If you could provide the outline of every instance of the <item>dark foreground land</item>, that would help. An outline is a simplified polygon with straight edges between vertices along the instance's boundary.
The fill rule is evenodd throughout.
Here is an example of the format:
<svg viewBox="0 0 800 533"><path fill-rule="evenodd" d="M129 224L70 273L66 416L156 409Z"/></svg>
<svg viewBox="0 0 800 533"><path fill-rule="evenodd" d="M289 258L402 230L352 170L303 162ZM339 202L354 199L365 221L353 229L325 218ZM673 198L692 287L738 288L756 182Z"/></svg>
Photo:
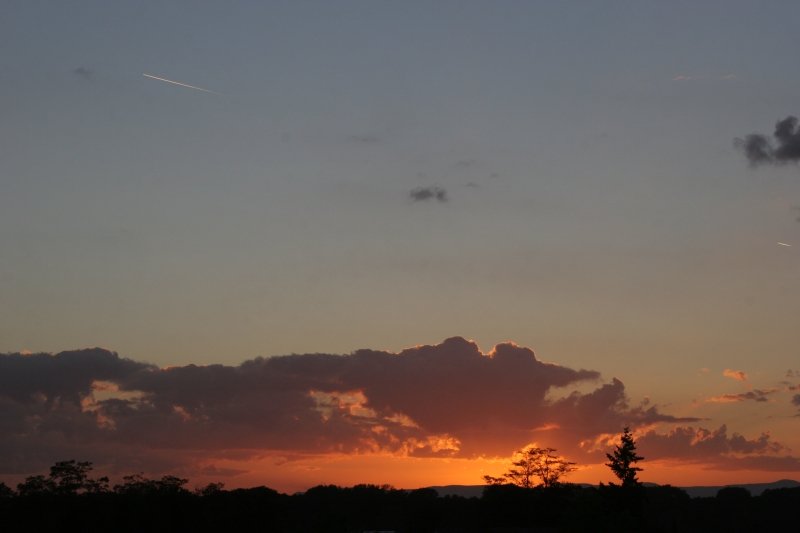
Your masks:
<svg viewBox="0 0 800 533"><path fill-rule="evenodd" d="M745 489L723 489L714 497L692 499L682 490L671 487L585 487L566 485L548 488L524 489L513 486L489 486L480 498L440 497L434 489L407 491L367 485L353 487L319 486L300 494L286 495L265 487L225 491L217 487L191 492L176 486L168 490L58 494L45 492L25 495L6 493L0 500L0 531L156 532L161 531L357 532L370 531L421 532L556 532L564 531L627 532L729 532L800 531L800 488L768 490L759 496L751 496Z"/></svg>

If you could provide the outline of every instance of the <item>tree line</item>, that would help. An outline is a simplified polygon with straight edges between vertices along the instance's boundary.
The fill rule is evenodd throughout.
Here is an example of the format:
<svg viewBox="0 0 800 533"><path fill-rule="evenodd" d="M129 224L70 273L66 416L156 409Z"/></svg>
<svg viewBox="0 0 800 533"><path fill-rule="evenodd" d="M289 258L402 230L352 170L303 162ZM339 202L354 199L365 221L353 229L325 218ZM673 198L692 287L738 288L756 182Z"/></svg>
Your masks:
<svg viewBox="0 0 800 533"><path fill-rule="evenodd" d="M645 486L637 479L639 456L632 436L627 429L606 463L620 482L597 486L584 486L561 482L574 466L551 448L526 449L518 456L500 482L486 484L481 497L440 496L434 489L400 490L387 485L358 485L351 487L323 485L290 496L266 487L226 490L221 482L189 489L187 479L171 476L150 479L139 473L123 477L122 482L112 486L107 477L94 477L91 462L61 461L51 467L48 475L30 475L14 489L0 483L0 531L37 531L131 532L151 531L336 532L391 531L402 532L581 531L671 532L796 530L796 509L800 507L800 489L775 489L754 498L745 489L724 488L713 498L691 498L682 490L668 486Z"/></svg>

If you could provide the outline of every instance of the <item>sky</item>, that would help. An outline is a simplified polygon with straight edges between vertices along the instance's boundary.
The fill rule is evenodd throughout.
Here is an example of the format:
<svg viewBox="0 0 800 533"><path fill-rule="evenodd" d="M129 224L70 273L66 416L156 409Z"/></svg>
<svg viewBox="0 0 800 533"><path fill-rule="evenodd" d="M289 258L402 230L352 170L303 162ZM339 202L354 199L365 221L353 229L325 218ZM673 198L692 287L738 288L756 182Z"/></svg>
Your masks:
<svg viewBox="0 0 800 533"><path fill-rule="evenodd" d="M336 1L72 3L33 1L0 4L0 99L0 354L0 479L40 472L59 459L89 460L110 473L173 473L240 486L263 484L288 492L323 483L389 483L399 487L479 483L483 474L502 474L513 451L531 443L553 447L582 466L570 480L609 481L604 455L626 424L640 443L645 481L693 484L763 481L800 476L800 328L800 133L791 117L800 115L800 72L795 68L800 4L787 1L622 2Z"/></svg>

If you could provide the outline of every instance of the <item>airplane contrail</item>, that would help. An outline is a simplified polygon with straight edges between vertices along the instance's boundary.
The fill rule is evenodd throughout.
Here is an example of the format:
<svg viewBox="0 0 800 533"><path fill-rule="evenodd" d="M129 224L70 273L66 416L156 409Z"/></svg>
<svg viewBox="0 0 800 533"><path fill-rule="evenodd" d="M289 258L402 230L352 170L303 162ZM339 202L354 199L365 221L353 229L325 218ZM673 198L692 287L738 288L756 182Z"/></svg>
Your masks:
<svg viewBox="0 0 800 533"><path fill-rule="evenodd" d="M782 242L777 242L777 244L783 246L787 247L791 247L793 245Z"/></svg>
<svg viewBox="0 0 800 533"><path fill-rule="evenodd" d="M157 80L176 85L200 91L219 95L220 93L214 91L191 85L168 79L145 73L141 74L145 77Z"/></svg>

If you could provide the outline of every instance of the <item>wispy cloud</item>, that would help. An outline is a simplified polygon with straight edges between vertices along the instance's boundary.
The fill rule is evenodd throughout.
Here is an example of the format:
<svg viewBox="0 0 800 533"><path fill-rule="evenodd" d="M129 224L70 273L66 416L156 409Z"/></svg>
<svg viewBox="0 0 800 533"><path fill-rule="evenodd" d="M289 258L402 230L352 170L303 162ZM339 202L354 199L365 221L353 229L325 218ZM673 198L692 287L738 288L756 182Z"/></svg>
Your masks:
<svg viewBox="0 0 800 533"><path fill-rule="evenodd" d="M717 80L728 81L737 79L739 77L737 75L730 73L729 74L719 75L699 75L679 74L675 76L671 79L672 81L683 82L695 80Z"/></svg>
<svg viewBox="0 0 800 533"><path fill-rule="evenodd" d="M764 402L768 402L768 396L777 392L778 392L778 389L768 389L764 390L758 389L753 389L753 390L741 393L725 394L709 398L706 402L715 403L734 403L747 401Z"/></svg>

